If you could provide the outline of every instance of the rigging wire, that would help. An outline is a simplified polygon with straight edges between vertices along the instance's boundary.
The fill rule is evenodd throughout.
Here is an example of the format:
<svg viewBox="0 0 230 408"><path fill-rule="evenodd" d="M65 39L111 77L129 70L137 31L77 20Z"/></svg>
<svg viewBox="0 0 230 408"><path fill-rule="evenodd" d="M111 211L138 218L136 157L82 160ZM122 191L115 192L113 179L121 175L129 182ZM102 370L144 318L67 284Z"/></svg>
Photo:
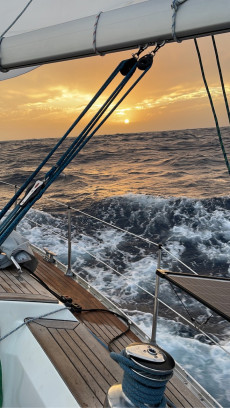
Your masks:
<svg viewBox="0 0 230 408"><path fill-rule="evenodd" d="M199 323L192 315L182 299L179 294L179 293L171 282L168 282L170 285L176 296L184 309L188 315L191 321L194 325L194 326L198 331L200 327L202 327L208 323L208 321L214 316L211 314L209 315L204 322Z"/></svg>
<svg viewBox="0 0 230 408"><path fill-rule="evenodd" d="M0 215L0 219L1 219L25 190L48 161L54 154L56 151L62 144L70 133L76 126L89 110L113 80L118 74L123 66L124 62L125 61L121 61L118 65L96 94L69 128L62 137L51 150L45 158L25 182L18 190L16 193L3 209L1 210Z"/></svg>
<svg viewBox="0 0 230 408"><path fill-rule="evenodd" d="M222 72L221 66L219 58L218 50L216 44L215 38L216 37L212 36L212 41L215 54L218 70L219 75L222 88L223 95L225 103L227 113L229 121L230 124L230 112L227 95L226 96L226 91L223 77Z"/></svg>
<svg viewBox="0 0 230 408"><path fill-rule="evenodd" d="M230 166L225 148L222 137L218 120L214 105L210 91L208 85L205 74L201 55L197 41L197 39L194 39L195 46L198 58L202 76L211 107L215 123L218 136L221 148L224 157L225 163L229 174L230 176Z"/></svg>
<svg viewBox="0 0 230 408"><path fill-rule="evenodd" d="M5 30L0 36L0 43L3 38L3 37L12 27L18 20L26 10L32 2L34 0L29 0L25 7L22 10L14 20Z"/></svg>
<svg viewBox="0 0 230 408"><path fill-rule="evenodd" d="M102 125L143 77L147 73L151 66L153 61L153 57L155 54L163 44L156 46L155 50L153 50L152 54L148 54L139 60L133 58L130 60L126 60L119 64L119 70L116 70L116 76L120 71L124 76L124 78L109 97L93 118L58 161L55 166L52 167L46 175L44 180L36 182L30 191L27 191L25 196L17 206L11 212L2 223L0 227L0 246L36 201L41 198L43 194L65 168L76 156ZM142 72L136 80L103 119L102 119L96 127L97 123L116 97L128 82L138 67ZM25 190L25 184L29 185L28 180L4 208L0 214L0 218L4 215L9 208L16 200L21 192ZM31 181L38 172L44 165L44 160L41 164L29 179ZM78 118L71 127L71 130L80 119ZM112 81L114 77L110 75L111 81ZM80 118L84 115L81 113ZM91 101L89 105L93 105ZM61 140L66 136L65 134ZM48 161L46 157L45 162Z"/></svg>

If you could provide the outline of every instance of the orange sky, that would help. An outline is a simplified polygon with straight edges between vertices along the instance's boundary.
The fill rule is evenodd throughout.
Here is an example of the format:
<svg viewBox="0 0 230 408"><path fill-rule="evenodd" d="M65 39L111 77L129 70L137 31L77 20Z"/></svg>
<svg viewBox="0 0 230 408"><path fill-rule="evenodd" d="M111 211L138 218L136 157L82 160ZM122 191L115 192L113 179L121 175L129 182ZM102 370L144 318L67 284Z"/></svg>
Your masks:
<svg viewBox="0 0 230 408"><path fill-rule="evenodd" d="M125 52L109 55L47 65L39 68L26 75L9 80L0 82L1 91L0 110L0 140L37 138L46 137L60 137L71 124L121 59L129 58L132 52ZM156 56L153 67L144 79L122 104L118 110L100 130L100 134L111 133L136 132L203 127L213 127L214 123L201 77L193 42L189 40L179 44L168 44ZM213 94L221 125L225 127L228 123L224 107L211 41L209 38L199 40L204 59L209 85ZM230 60L229 53L225 53L225 48L229 49L230 34L216 36L216 41L218 46L227 93L230 93L230 79L229 72ZM75 135L79 132L75 130L71 135Z"/></svg>

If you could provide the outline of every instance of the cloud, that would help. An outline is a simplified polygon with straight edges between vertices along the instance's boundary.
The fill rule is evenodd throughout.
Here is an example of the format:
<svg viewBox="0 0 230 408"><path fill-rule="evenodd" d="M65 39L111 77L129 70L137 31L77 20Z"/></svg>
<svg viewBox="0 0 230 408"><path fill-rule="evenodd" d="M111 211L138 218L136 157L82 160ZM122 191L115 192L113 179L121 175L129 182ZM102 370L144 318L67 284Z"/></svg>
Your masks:
<svg viewBox="0 0 230 408"><path fill-rule="evenodd" d="M60 120L69 115L79 114L85 107L93 97L93 93L85 92L77 88L72 88L67 86L60 85L38 90L34 88L28 89L25 95L21 90L8 90L6 99L1 103L0 117L4 120L7 120L7 117L11 116L11 120L23 120L27 117L34 119L52 119L57 118ZM206 91L203 87L195 89L190 87L185 88L181 85L170 89L159 97L159 90L156 97L146 98L139 102L134 101L138 98L138 94L132 102L124 101L111 116L110 122L120 122L127 113L131 115L134 122L139 120L138 115L138 111L147 111L152 109L156 112L161 110L170 105L180 106L182 112L184 107L181 108L181 103L192 103L194 106L196 100L207 100L207 96ZM217 101L222 95L221 87L213 86L210 89L212 95ZM99 98L91 109L93 113L105 102L106 97L104 96ZM230 92L229 84L226 88L226 92ZM111 107L115 106L112 103Z"/></svg>
<svg viewBox="0 0 230 408"><path fill-rule="evenodd" d="M205 88L201 88L196 90L187 89L179 89L167 94L165 94L158 98L154 99L155 98L145 99L134 107L137 110L142 110L154 108L159 108L167 106L171 104L178 104L176 103L195 101L196 99L207 98L207 94ZM222 91L221 87L210 87L210 91L213 98L217 99L222 97ZM226 86L226 92L229 93L230 91L230 86Z"/></svg>

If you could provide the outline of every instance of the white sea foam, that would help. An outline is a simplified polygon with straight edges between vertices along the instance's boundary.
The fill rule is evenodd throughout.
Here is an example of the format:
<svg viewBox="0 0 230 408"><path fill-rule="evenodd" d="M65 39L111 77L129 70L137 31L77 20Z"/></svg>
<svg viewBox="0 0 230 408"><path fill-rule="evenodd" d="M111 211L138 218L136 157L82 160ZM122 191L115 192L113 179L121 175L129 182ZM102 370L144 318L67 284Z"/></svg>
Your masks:
<svg viewBox="0 0 230 408"><path fill-rule="evenodd" d="M133 225L137 225L135 232L140 232L145 236L154 241L162 238L165 247L176 257L188 262L194 268L211 270L220 275L223 268L227 273L230 263L229 239L230 235L230 218L226 209L209 209L200 200L184 199L179 200L148 196L130 195L122 198L117 197L108 203L108 214L103 210L103 216L106 220L115 223L120 215L128 219L126 228L133 230ZM140 309L145 310L152 305L153 300L144 296L140 286L153 293L154 289L154 273L157 262L156 248L147 244L142 245L138 240L131 241L122 231L116 231L109 227L101 227L96 230L91 225L84 228L79 232L77 226L73 233L75 243L72 247L72 263L74 268L88 279L100 290L106 294L114 301L129 309L135 309L138 305ZM174 321L161 318L159 322L158 333L159 344L167 349L179 363L183 365L224 407L230 406L230 399L228 381L230 374L229 358L216 346L203 343L197 339L188 337L194 335ZM32 243L41 247L46 246L52 249L63 263L67 264L67 241L61 236L66 234L66 220L38 211L31 211L29 215L43 227L35 226L25 218L18 228ZM174 307L180 304L168 283L161 283L160 295L164 301ZM150 332L151 314L136 311L133 315L144 331ZM169 254L164 254L162 264L167 269L174 268L179 269L183 268L177 262L172 260ZM196 309L197 303L193 300L187 301L183 295L182 300L187 302L190 310ZM116 269L121 275L112 272L104 264L100 264L99 259ZM206 312L203 308L199 316L201 321ZM225 345L230 352L230 342ZM94 260L90 254L94 255L99 260ZM190 259L195 253L195 260Z"/></svg>

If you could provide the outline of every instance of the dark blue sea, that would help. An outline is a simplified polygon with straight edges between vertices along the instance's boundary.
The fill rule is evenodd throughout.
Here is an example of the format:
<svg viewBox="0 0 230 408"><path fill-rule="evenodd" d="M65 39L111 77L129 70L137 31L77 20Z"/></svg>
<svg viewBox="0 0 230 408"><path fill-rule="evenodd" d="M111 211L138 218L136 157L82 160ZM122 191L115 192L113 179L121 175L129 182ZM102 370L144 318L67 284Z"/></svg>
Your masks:
<svg viewBox="0 0 230 408"><path fill-rule="evenodd" d="M149 334L151 330L155 276L157 257L156 243L162 243L171 254L163 252L162 268L177 271L190 272L176 258L200 274L230 277L230 179L224 161L215 128L172 131L106 135L96 135L29 213L19 226L19 230L36 246L51 248L62 262L67 263L67 205L73 206L72 215L72 268L121 307ZM160 316L158 332L158 343L169 351L179 363L193 375L225 407L230 407L229 377L230 373L230 355L225 354L220 347L190 327L180 318L164 306L160 306ZM0 142L1 152L0 160L1 170L0 182L1 190L1 207L11 196L15 185L21 185L55 144L58 140L46 139ZM182 293L177 293L166 283L161 283L160 298L188 319L195 319L197 325L230 353L230 325ZM222 132L227 151L230 156L230 128L223 128ZM61 150L45 167L38 179L43 179L45 174L61 155ZM112 224L137 236L130 235L107 224ZM92 215L98 219L88 217L79 211ZM153 243L141 240L138 236L146 238ZM72 139L65 142L66 148ZM103 224L99 219L108 222Z"/></svg>

